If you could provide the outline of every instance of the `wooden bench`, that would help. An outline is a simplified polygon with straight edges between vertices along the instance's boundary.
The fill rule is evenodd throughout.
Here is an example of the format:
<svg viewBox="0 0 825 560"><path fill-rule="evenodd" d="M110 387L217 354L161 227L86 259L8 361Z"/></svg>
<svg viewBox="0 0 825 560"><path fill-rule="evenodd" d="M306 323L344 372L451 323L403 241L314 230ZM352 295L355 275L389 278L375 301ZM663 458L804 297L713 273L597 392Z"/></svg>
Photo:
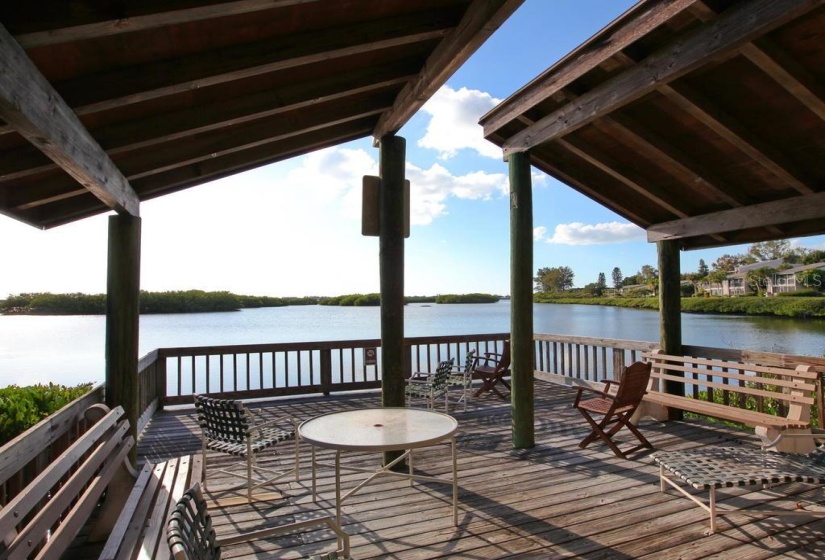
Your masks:
<svg viewBox="0 0 825 560"><path fill-rule="evenodd" d="M131 469L128 462L128 454L135 442L129 434L129 425L120 406L111 410L101 404L94 404L86 410L85 415L91 425L8 502L0 510L0 559L18 559L33 557L58 560L69 547L97 509L110 482L120 475L128 477ZM113 503L108 494L105 502Z"/></svg>
<svg viewBox="0 0 825 560"><path fill-rule="evenodd" d="M100 555L100 560L153 559L170 559L170 550L167 544L166 535L167 522L176 503L193 484L201 480L202 470L202 457L198 454L172 459L163 463L145 465L140 472Z"/></svg>
<svg viewBox="0 0 825 560"><path fill-rule="evenodd" d="M754 428L764 445L770 445L782 433L810 433L810 417L819 374L813 366L801 364L794 368L741 363L704 358L667 355L658 350L642 354L653 363L650 386L636 417L651 416L660 420L667 420L667 408L674 408L702 415L744 424ZM801 438L786 438L770 449L791 452L810 452L814 448L813 439ZM665 393L664 388L667 381L682 385L684 396ZM778 414L768 413L772 407ZM749 404L757 410L746 408Z"/></svg>

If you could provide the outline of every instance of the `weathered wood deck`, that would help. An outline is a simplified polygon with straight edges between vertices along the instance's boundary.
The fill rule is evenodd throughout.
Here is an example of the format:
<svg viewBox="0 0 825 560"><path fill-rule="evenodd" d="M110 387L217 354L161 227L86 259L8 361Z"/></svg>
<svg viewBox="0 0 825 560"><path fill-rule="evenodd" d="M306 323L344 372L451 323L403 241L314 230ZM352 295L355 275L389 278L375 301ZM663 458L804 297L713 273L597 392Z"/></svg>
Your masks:
<svg viewBox="0 0 825 560"><path fill-rule="evenodd" d="M717 534L707 535L708 515L685 498L659 492L657 469L646 452L631 455L631 460L617 459L600 443L582 451L576 444L587 433L584 422L570 406L574 393L568 388L536 382L536 448L527 451L510 449L510 405L491 396L471 402L469 412L451 411L459 422L459 528L451 525L449 485L417 483L411 488L406 481L383 478L367 486L344 504L344 528L352 537L352 556L359 560L374 558L420 559L433 558L607 558L611 559L778 558L812 559L825 557L825 520L808 516L776 517L721 516ZM212 509L218 535L259 528L264 523L288 522L334 511L333 472L320 471L318 504L310 498L309 448L303 454L305 476L301 482L282 484L283 500ZM199 430L190 409L157 414L138 446L141 459L154 461L199 451ZM641 428L657 449L681 449L754 438L750 435L714 424L692 421L659 424L645 421ZM269 556L276 550L285 559L335 548L332 532L316 531L223 549L224 558L249 558ZM252 404L265 413L292 413L302 420L329 411L380 405L376 392L321 398L305 398ZM449 474L449 447L443 445L418 452L415 466L431 475ZM794 503L794 492L822 492L801 485L784 488L782 496L769 502L785 508ZM721 503L766 495L737 488L725 494ZM344 455L345 462L377 464L379 455ZM354 486L363 475L345 475L345 488ZM290 461L288 446L281 450L282 461Z"/></svg>

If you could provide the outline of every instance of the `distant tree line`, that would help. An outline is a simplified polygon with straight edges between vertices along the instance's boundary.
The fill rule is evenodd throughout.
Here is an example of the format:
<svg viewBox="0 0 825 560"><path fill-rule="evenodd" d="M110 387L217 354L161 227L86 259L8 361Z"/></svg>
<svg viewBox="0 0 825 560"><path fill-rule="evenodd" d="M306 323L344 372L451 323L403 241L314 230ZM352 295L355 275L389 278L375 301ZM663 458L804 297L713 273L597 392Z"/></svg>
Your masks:
<svg viewBox="0 0 825 560"><path fill-rule="evenodd" d="M380 306L381 298L379 293L359 294L349 294L331 297L282 297L237 295L227 291L209 292L199 290L156 292L140 291L139 308L141 314L157 314L236 311L242 309L304 305L363 306ZM106 295L74 293L64 294L40 293L24 293L10 296L4 300L0 300L0 314L43 315L99 315L106 313ZM405 303L485 303L499 301L499 296L473 293L473 294L433 296L405 296Z"/></svg>
<svg viewBox="0 0 825 560"><path fill-rule="evenodd" d="M289 305L317 304L317 298L280 298L264 296L251 296L237 295L226 291L208 292L198 290L155 292L140 291L139 310L141 314L181 313L235 311L244 308L277 307ZM52 315L89 315L104 314L106 310L106 295L74 293L66 294L38 293L25 293L11 296L4 300L0 300L0 314Z"/></svg>
<svg viewBox="0 0 825 560"><path fill-rule="evenodd" d="M466 303L494 303L499 301L500 297L496 295L481 293L471 293L469 294L443 294L436 297L435 302L441 304Z"/></svg>

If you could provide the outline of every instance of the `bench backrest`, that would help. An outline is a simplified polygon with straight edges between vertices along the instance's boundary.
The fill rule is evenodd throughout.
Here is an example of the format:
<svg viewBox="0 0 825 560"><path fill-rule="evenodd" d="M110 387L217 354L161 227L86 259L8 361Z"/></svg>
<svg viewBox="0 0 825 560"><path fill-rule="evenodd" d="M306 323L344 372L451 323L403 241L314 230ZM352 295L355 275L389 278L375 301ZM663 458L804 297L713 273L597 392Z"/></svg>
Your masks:
<svg viewBox="0 0 825 560"><path fill-rule="evenodd" d="M95 405L87 412L100 417L90 428L41 472L26 488L0 509L0 560L26 558L37 552L39 559L60 558L86 523L112 478L123 466L135 441L129 434L129 426L121 406L109 411L104 405Z"/></svg>
<svg viewBox="0 0 825 560"><path fill-rule="evenodd" d="M644 353L643 357L653 363L650 391L664 391L665 382L669 381L684 384L685 396L738 408L774 414L805 422L809 421L819 374L812 366L801 364L794 368L768 366L694 357L667 355L657 351Z"/></svg>

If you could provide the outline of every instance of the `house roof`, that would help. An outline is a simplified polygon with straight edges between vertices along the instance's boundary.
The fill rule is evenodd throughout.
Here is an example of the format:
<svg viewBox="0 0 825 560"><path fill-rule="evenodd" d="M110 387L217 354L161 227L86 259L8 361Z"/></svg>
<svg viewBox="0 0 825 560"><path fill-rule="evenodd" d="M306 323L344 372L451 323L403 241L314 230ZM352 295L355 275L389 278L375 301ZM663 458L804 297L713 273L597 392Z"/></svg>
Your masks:
<svg viewBox="0 0 825 560"><path fill-rule="evenodd" d="M819 262L821 263L816 263L798 266L787 269L782 270L777 272L777 274L782 275L791 275L810 270L821 269L825 269L825 262Z"/></svg>
<svg viewBox="0 0 825 560"><path fill-rule="evenodd" d="M0 193L0 213L44 229L113 209L137 215L139 202L317 149L372 135L375 139L398 130L446 80L524 0L145 0L140 2L62 1L0 3Z"/></svg>
<svg viewBox="0 0 825 560"><path fill-rule="evenodd" d="M675 240L684 248L719 246L825 233L825 64L825 7L821 0L673 0L641 2L481 118L485 137L502 148L505 155L525 151L533 165L647 230L648 241Z"/></svg>

